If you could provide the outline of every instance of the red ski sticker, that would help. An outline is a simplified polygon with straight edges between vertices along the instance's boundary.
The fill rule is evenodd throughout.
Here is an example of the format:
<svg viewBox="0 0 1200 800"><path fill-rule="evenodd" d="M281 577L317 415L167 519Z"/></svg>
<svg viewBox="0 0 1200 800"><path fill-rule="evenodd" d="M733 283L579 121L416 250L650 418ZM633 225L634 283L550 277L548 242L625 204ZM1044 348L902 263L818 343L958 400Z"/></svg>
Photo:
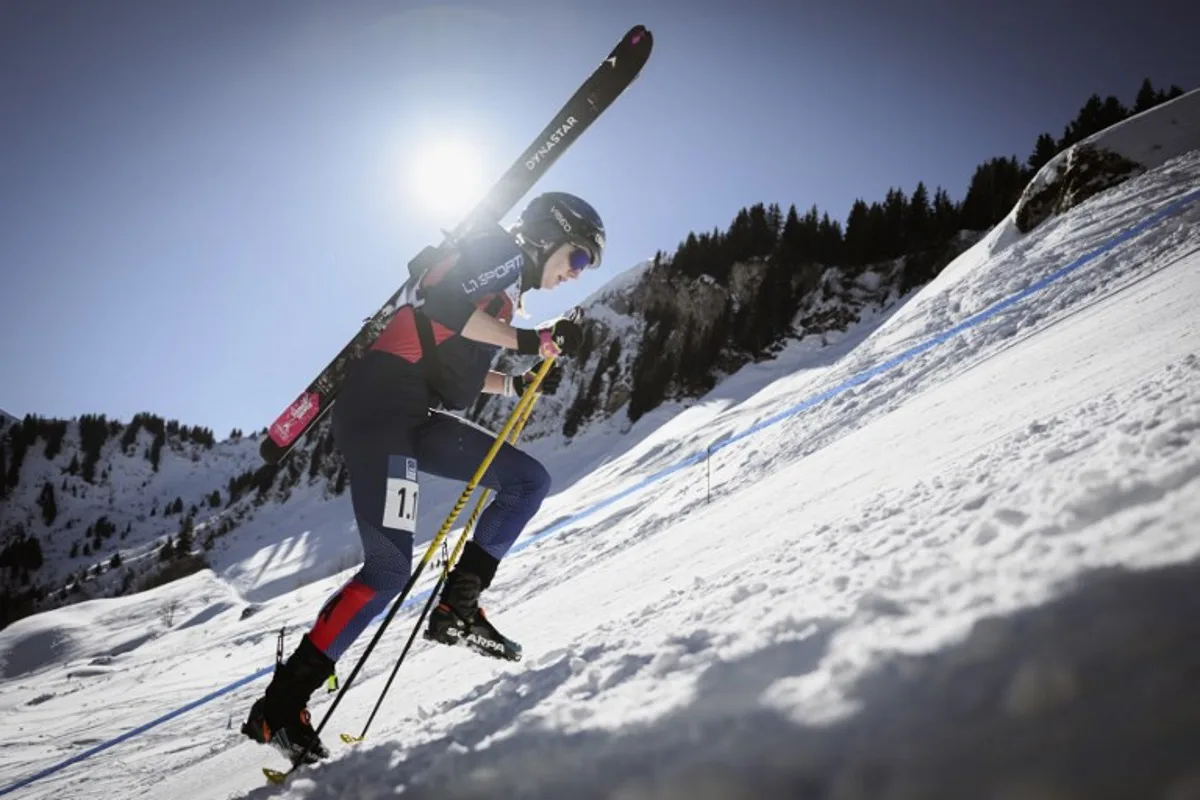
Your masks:
<svg viewBox="0 0 1200 800"><path fill-rule="evenodd" d="M315 392L307 392L300 395L269 428L270 438L281 447L286 447L291 444L298 435L304 431L308 423L317 416L320 408L320 395Z"/></svg>

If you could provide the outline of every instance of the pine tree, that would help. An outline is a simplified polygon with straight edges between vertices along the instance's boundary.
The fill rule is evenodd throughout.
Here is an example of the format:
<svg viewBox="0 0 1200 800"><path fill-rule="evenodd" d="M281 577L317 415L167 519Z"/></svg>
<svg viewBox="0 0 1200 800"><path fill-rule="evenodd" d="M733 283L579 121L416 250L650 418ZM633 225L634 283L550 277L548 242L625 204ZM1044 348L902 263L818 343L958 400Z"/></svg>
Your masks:
<svg viewBox="0 0 1200 800"><path fill-rule="evenodd" d="M1128 117L1128 112L1116 97L1110 96L1102 100L1098 94L1093 94L1087 100L1077 116L1066 128L1060 149L1064 149Z"/></svg>
<svg viewBox="0 0 1200 800"><path fill-rule="evenodd" d="M1111 95L1106 97L1102 109L1101 130L1124 120L1129 116L1129 111L1116 97Z"/></svg>
<svg viewBox="0 0 1200 800"><path fill-rule="evenodd" d="M777 221L772 219L770 214L761 202L750 207L748 214L749 227L748 232L749 254L750 258L764 258L769 255L777 243L780 227Z"/></svg>
<svg viewBox="0 0 1200 800"><path fill-rule="evenodd" d="M1143 81L1135 99L1134 113L1139 113L1148 110L1161 102L1159 95L1153 87L1149 78L1145 78Z"/></svg>
<svg viewBox="0 0 1200 800"><path fill-rule="evenodd" d="M863 199L859 198L853 203L846 222L844 242L845 246L845 264L850 267L861 267L867 263L871 246L870 215L870 208Z"/></svg>
<svg viewBox="0 0 1200 800"><path fill-rule="evenodd" d="M61 451L64 438L67 431L68 423L64 420L46 421L44 425L44 432L46 439L46 443L44 451L44 455L47 460L53 460Z"/></svg>
<svg viewBox="0 0 1200 800"><path fill-rule="evenodd" d="M823 240L822 225L822 218L818 208L814 203L799 221L798 228L793 226L790 247L794 248L797 263L812 264L816 263L827 265L831 263L833 254L826 251L826 245ZM785 231L789 226L785 220ZM789 210L789 220L792 214Z"/></svg>
<svg viewBox="0 0 1200 800"><path fill-rule="evenodd" d="M881 236L879 240L880 254L885 259L897 258L908 250L907 225L909 210L909 202L903 190L899 188L888 189L882 208L883 215Z"/></svg>
<svg viewBox="0 0 1200 800"><path fill-rule="evenodd" d="M866 264L890 257L891 249L884 246L888 241L886 232L887 218L883 205L879 202L872 202L868 209L868 227L866 257Z"/></svg>
<svg viewBox="0 0 1200 800"><path fill-rule="evenodd" d="M1058 146L1053 137L1048 133L1041 133L1037 139L1034 150L1027 162L1030 171L1035 173L1048 163L1059 151Z"/></svg>
<svg viewBox="0 0 1200 800"><path fill-rule="evenodd" d="M935 190L932 212L934 229L936 237L939 241L947 241L957 234L962 228L959 218L959 212L957 207L950 199L945 189L939 186Z"/></svg>
<svg viewBox="0 0 1200 800"><path fill-rule="evenodd" d="M771 203L767 208L767 223L772 240L777 242L780 235L783 229L784 219L779 203Z"/></svg>
<svg viewBox="0 0 1200 800"><path fill-rule="evenodd" d="M823 212L819 228L818 246L815 259L818 263L829 265L845 262L846 257L846 248L844 234L840 222L831 218L827 212Z"/></svg>
<svg viewBox="0 0 1200 800"><path fill-rule="evenodd" d="M790 208L781 226L778 243L773 254L773 258L789 265L796 265L804 256L804 234L798 214L794 204Z"/></svg>
<svg viewBox="0 0 1200 800"><path fill-rule="evenodd" d="M184 518L176 541L174 554L176 558L181 558L190 554L194 543L193 539L194 529L193 517L189 516Z"/></svg>
<svg viewBox="0 0 1200 800"><path fill-rule="evenodd" d="M149 451L149 460L155 473L159 470L162 450L166 440L165 432L159 431L155 435Z"/></svg>
<svg viewBox="0 0 1200 800"><path fill-rule="evenodd" d="M143 414L135 414L131 422L125 429L121 438L120 443L121 450L127 455L131 455L136 444L138 434L142 426Z"/></svg>
<svg viewBox="0 0 1200 800"><path fill-rule="evenodd" d="M96 468L102 449L110 434L111 430L105 415L83 415L79 421L81 446L84 456L81 472L82 478L90 484L94 481Z"/></svg>
<svg viewBox="0 0 1200 800"><path fill-rule="evenodd" d="M45 481L37 502L41 508L44 522L48 526L52 525L57 515L57 508L54 489L53 485L49 481Z"/></svg>
<svg viewBox="0 0 1200 800"><path fill-rule="evenodd" d="M677 325L676 314L671 306L649 309L646 313L646 326L640 346L632 367L630 397L627 409L628 418L634 422L645 413L655 408L663 402L675 370L675 360L667 353L666 346L672 331Z"/></svg>
<svg viewBox="0 0 1200 800"><path fill-rule="evenodd" d="M910 199L907 222L907 238L909 243L908 252L920 251L926 248L931 244L933 237L933 229L932 210L929 203L928 191L923 181L919 182Z"/></svg>
<svg viewBox="0 0 1200 800"><path fill-rule="evenodd" d="M16 487L19 483L22 465L28 445L22 436L17 436L15 430L9 434L8 440L12 451L7 476L0 476L0 479L4 479L8 488Z"/></svg>
<svg viewBox="0 0 1200 800"><path fill-rule="evenodd" d="M1019 198L1029 177L1015 157L1007 158L994 158L976 168L961 209L961 225L968 230L981 231L989 229L1004 217Z"/></svg>

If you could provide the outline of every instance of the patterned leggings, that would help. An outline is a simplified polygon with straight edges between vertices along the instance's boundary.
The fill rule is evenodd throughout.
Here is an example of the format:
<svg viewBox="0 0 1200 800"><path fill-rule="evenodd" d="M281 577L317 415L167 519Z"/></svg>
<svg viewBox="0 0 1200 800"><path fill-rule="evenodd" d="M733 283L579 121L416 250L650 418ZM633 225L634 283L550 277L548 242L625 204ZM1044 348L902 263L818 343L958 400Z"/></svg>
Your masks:
<svg viewBox="0 0 1200 800"><path fill-rule="evenodd" d="M390 416L388 424L352 427L346 420L354 420L352 413L333 414L334 438L346 460L353 506L365 560L357 574L325 603L309 635L314 644L336 662L374 618L400 592L412 572L413 525L396 525L396 513L403 515L408 496L398 500L396 486L408 492L412 485L403 481L419 472L466 481L474 474L494 440L494 436L454 416L421 408L410 415ZM540 462L509 444L503 445L480 484L496 492L479 519L472 539L494 558L502 559L549 492L550 476Z"/></svg>

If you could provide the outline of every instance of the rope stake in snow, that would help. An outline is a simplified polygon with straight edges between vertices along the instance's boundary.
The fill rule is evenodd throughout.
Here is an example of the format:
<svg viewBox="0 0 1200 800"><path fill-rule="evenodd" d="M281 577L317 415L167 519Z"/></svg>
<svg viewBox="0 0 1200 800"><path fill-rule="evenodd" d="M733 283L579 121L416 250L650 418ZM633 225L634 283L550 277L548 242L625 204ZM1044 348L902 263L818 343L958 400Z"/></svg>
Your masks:
<svg viewBox="0 0 1200 800"><path fill-rule="evenodd" d="M711 503L711 460L713 448L713 444L710 444L706 449L706 504Z"/></svg>
<svg viewBox="0 0 1200 800"><path fill-rule="evenodd" d="M375 634L342 685L340 690L319 724L311 741L317 742L321 733L390 623L403 604L409 593L440 546L501 448L506 442L518 423L537 400L542 380L554 365L555 358L547 358L542 363L527 391L523 394L479 466L441 527L431 541L418 565L395 600ZM286 773L264 768L264 773L271 782L280 783L308 757L307 750L294 760L293 767Z"/></svg>

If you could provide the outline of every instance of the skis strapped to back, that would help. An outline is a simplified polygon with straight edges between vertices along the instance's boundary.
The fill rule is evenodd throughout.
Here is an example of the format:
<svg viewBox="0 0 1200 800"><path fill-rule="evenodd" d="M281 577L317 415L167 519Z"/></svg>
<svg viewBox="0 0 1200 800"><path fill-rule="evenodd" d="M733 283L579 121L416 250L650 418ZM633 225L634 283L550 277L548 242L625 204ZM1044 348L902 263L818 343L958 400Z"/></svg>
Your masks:
<svg viewBox="0 0 1200 800"><path fill-rule="evenodd" d="M437 262L468 233L483 226L496 225L533 186L551 166L636 78L650 55L654 38L644 26L638 25L631 29L471 212L439 246L427 246L409 264L410 274L422 274L427 267ZM279 463L332 406L350 366L370 348L402 303L406 287L402 286L362 327L320 374L273 423L260 447L260 455L269 464Z"/></svg>

